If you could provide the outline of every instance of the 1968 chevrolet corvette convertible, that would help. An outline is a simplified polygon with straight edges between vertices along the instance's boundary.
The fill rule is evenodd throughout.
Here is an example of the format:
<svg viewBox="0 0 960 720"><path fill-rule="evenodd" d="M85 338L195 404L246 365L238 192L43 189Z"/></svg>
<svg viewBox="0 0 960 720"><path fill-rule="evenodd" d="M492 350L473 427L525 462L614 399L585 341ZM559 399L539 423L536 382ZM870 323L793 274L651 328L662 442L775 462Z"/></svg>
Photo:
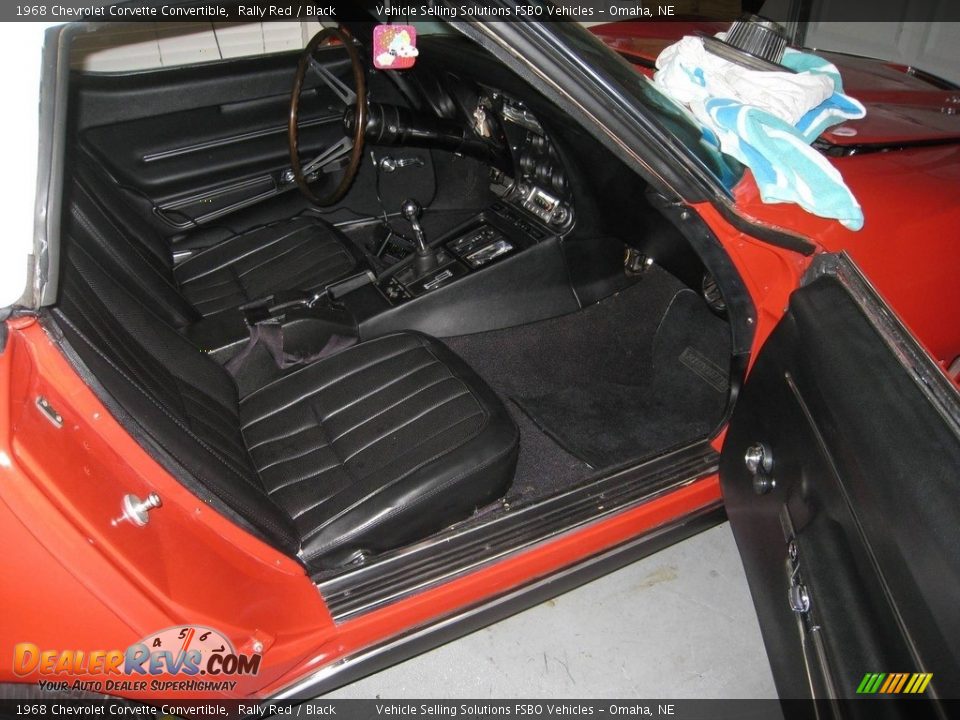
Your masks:
<svg viewBox="0 0 960 720"><path fill-rule="evenodd" d="M937 698L960 691L960 493L960 399L951 371L960 352L955 253L960 123L939 109L960 91L945 81L875 61L830 55L869 114L817 142L857 194L867 222L858 234L792 207L762 205L750 172L703 141L702 129L642 76L655 53L641 35L653 26L458 22L421 32L411 70L373 69L373 21L354 21L319 32L302 51L129 73L70 72L70 46L97 28L68 25L47 32L44 61L36 235L28 290L6 313L0 357L0 543L4 550L0 680L25 683L83 678L94 691L149 698L161 691L134 681L158 676L195 696L310 697L539 601L730 517L745 564L779 691L785 697L853 696L866 671L933 673L923 692ZM216 685L212 657L235 684ZM167 647L196 662L174 666Z"/></svg>

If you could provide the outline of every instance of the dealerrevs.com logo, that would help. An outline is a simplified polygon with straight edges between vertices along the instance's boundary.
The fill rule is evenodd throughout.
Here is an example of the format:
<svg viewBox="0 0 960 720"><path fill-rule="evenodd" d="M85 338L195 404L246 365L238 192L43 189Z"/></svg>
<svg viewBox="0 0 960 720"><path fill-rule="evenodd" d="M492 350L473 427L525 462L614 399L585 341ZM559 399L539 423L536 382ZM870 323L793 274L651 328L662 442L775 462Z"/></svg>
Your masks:
<svg viewBox="0 0 960 720"><path fill-rule="evenodd" d="M261 657L260 653L242 654L236 652L231 642L220 631L200 626L172 627L150 635L124 649L96 650L65 650L43 649L30 642L19 643L14 647L13 670L18 677L38 675L41 688L52 690L80 690L103 693L120 692L185 692L232 691L237 681L228 679L233 676L255 675L259 672Z"/></svg>

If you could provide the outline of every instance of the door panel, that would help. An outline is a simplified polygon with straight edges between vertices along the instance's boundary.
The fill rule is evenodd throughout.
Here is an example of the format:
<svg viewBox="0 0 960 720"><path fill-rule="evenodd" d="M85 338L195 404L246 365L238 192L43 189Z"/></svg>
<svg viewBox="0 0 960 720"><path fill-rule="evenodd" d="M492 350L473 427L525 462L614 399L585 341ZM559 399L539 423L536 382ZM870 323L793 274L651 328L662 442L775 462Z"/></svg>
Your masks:
<svg viewBox="0 0 960 720"><path fill-rule="evenodd" d="M81 75L75 81L76 128L82 150L107 170L128 195L132 205L143 209L162 233L173 236L189 228L231 216L231 227L242 230L243 220L233 214L284 193L295 192L295 185L284 175L289 166L287 126L291 90L299 53L287 53L145 72ZM307 160L343 137L343 102L311 71L301 98L301 157ZM395 183L428 206L436 190L432 153L424 151L407 152L393 148L393 154L417 156L421 163L383 181L382 198L398 208L404 195L390 191ZM346 217L380 214L372 172L362 172L342 205L354 211ZM342 47L322 48L322 64L345 83L352 84L350 63ZM404 104L402 97L383 73L373 72L369 80L369 92L380 102ZM370 163L370 149L379 157L387 151L369 147L363 162ZM339 179L339 167L331 164L329 182ZM243 215L273 219L270 212Z"/></svg>
<svg viewBox="0 0 960 720"><path fill-rule="evenodd" d="M793 294L788 312L762 350L738 400L722 453L721 478L727 511L744 562L778 688L783 697L853 697L865 673L931 672L926 696L953 695L960 689L960 615L955 608L960 594L960 434L957 422L960 395L892 317L846 257L826 257L818 260L821 276ZM755 473L747 468L746 453L760 444L764 452L753 455Z"/></svg>
<svg viewBox="0 0 960 720"><path fill-rule="evenodd" d="M83 144L102 162L108 165L120 183L136 187L152 198L163 199L245 177L271 173L289 166L286 117L290 106L290 90L286 87L283 93L253 100L244 100L104 125L89 130L82 135ZM304 128L301 148L304 155L317 152L343 136L342 123L343 106L326 97L325 88L305 92L301 105L301 122Z"/></svg>
<svg viewBox="0 0 960 720"><path fill-rule="evenodd" d="M174 226L183 227L218 216L284 189L281 175L289 165L286 123L297 53L276 56L120 76L90 76L81 83L80 141L85 150L110 171L118 183L149 200L161 217ZM343 136L341 121L343 105L327 86L313 76L302 100L301 120L304 126L301 143L304 157L319 151ZM350 63L342 49L324 49L325 64L336 76L349 80Z"/></svg>

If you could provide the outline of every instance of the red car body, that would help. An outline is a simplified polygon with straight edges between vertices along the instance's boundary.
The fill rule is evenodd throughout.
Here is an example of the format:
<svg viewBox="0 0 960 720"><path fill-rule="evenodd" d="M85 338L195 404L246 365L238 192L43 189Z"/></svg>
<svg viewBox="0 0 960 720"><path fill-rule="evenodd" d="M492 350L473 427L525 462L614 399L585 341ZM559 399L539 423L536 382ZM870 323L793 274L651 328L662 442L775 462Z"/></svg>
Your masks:
<svg viewBox="0 0 960 720"><path fill-rule="evenodd" d="M335 623L316 587L300 565L208 508L162 468L110 414L32 316L8 319L9 340L0 358L0 545L6 549L0 647L8 648L27 639L44 649L123 649L150 630L187 623L218 628L230 637L239 652L262 652L259 674L242 677L231 697L266 698L322 668L517 589L697 511L718 507L722 501L717 474L710 475L657 499L600 520L353 619ZM734 190L736 208L744 215L809 239L822 252L846 250L943 367L960 354L960 291L951 259L960 213L960 121L938 111L954 91L938 89L893 65L831 55L845 77L847 92L867 104L868 117L855 123L861 142L918 146L889 152L866 152L833 159L862 205L867 223L856 233L791 206L763 205L749 172ZM694 207L718 238L738 269L757 309L754 356L781 317L790 295L798 285L812 258L759 241L733 226L709 203ZM597 35L647 73L659 50L685 31L684 26L623 23L593 28ZM141 528L113 523L118 492L145 496L156 491L164 497L165 524ZM35 682L40 674L14 675L6 657L0 660L0 681ZM36 410L34 398L45 397L60 415L61 428ZM115 694L147 698L151 691L120 689ZM720 449L723 431L713 441Z"/></svg>
<svg viewBox="0 0 960 720"><path fill-rule="evenodd" d="M763 204L749 172L734 190L737 208L757 221L799 233L826 252L846 251L936 359L946 367L960 354L960 290L951 261L960 215L960 117L954 114L960 90L905 66L871 59L828 52L821 54L837 66L843 79L845 91L867 107L867 117L832 128L821 138L837 148L854 152L831 159L862 206L866 221L861 231L850 231L838 223L813 216L794 205ZM614 23L591 28L604 42L635 64L638 70L650 76L658 53L685 34L713 34L727 29L725 23L692 22L688 23ZM841 127L856 134L836 132Z"/></svg>

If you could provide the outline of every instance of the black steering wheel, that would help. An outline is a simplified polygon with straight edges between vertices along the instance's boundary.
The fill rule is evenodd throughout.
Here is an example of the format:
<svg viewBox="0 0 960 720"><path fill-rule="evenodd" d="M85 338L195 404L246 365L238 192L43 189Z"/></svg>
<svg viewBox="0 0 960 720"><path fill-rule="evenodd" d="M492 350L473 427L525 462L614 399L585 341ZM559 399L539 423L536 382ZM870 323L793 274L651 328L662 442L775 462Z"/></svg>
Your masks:
<svg viewBox="0 0 960 720"><path fill-rule="evenodd" d="M334 28L324 28L309 41L300 57L293 86L288 124L288 138L291 167L293 177L302 193L316 205L327 206L337 203L344 197L357 174L361 163L367 115L367 99L364 67L353 39L349 32L342 26ZM309 162L301 163L299 155L299 131L298 122L300 99L306 75L311 67L323 81L347 106L347 114L353 108L352 122L345 123L345 136L325 149ZM316 56L316 51L323 43L332 38L338 39L351 59L354 89L347 86L322 64ZM345 173L336 187L328 195L317 195L311 187L309 176L349 154L349 160Z"/></svg>

